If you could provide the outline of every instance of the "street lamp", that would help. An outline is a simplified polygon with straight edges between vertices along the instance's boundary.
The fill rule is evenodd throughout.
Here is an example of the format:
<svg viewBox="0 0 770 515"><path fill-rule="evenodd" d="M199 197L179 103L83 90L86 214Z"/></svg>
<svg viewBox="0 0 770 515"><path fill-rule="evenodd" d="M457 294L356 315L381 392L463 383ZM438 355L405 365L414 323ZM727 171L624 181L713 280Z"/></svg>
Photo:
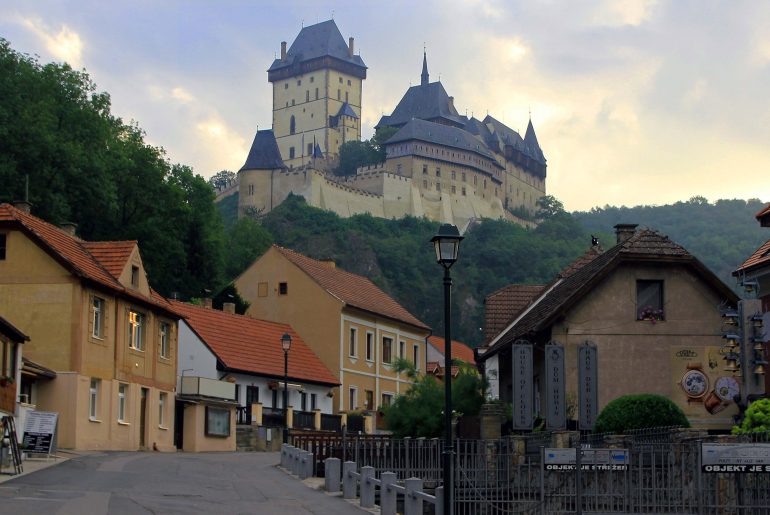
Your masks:
<svg viewBox="0 0 770 515"><path fill-rule="evenodd" d="M288 355L292 342L292 338L288 333L284 333L281 339L281 345L284 352L284 385L283 400L284 422L283 443L288 443L289 428L288 425L288 412L287 408L288 396Z"/></svg>
<svg viewBox="0 0 770 515"><path fill-rule="evenodd" d="M443 488L444 514L453 515L453 453L452 430L452 404L451 385L452 369L451 346L451 288L452 282L449 270L457 259L460 241L463 239L456 226L449 224L443 224L439 229L437 234L431 240L435 248L437 262L444 268L444 327L445 349L444 371L445 393L445 405L444 409L445 421L445 434L443 454Z"/></svg>

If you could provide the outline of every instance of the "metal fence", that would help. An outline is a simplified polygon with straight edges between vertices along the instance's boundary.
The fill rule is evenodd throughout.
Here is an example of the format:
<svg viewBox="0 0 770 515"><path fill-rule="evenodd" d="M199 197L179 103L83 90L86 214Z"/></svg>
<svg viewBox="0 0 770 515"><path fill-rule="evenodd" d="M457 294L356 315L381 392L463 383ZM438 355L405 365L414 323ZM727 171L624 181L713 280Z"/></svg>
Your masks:
<svg viewBox="0 0 770 515"><path fill-rule="evenodd" d="M342 428L341 419L340 415L329 414L321 413L321 430L328 431L341 432Z"/></svg>
<svg viewBox="0 0 770 515"><path fill-rule="evenodd" d="M701 443L719 439L702 433L664 428L631 433L624 436L538 433L493 441L471 440L455 440L455 514L494 515L506 513L551 514L592 513L678 513L720 515L770 515L770 473L715 473L701 472ZM422 478L428 491L442 484L441 463L442 440L436 439L394 439L379 437L328 441L329 453L346 461L354 461L358 467L373 466L377 478L383 472L394 472L400 482L412 476ZM618 468L585 466L554 470L545 465L544 449L557 446L584 450L612 447L627 450L629 464ZM770 434L763 433L742 437L733 441L770 443Z"/></svg>

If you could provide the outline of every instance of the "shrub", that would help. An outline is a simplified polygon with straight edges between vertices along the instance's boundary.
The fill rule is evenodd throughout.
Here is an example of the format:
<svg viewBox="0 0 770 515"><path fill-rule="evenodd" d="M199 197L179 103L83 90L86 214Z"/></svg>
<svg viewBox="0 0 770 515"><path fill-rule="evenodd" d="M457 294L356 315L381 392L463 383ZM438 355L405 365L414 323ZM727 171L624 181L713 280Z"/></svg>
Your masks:
<svg viewBox="0 0 770 515"><path fill-rule="evenodd" d="M622 434L629 430L669 426L690 427L688 420L680 408L673 402L665 397L655 394L634 394L620 397L608 403L597 418L594 432L599 433L611 433Z"/></svg>
<svg viewBox="0 0 770 515"><path fill-rule="evenodd" d="M759 432L770 432L770 399L766 398L755 401L746 409L744 420L740 426L735 426L731 429L733 434L741 434Z"/></svg>

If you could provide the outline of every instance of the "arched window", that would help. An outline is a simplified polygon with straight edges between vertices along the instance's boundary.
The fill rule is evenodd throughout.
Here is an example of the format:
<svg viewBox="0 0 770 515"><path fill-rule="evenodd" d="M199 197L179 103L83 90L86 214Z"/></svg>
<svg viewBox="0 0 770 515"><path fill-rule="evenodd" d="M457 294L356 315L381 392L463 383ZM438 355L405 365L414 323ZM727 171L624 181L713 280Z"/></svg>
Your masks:
<svg viewBox="0 0 770 515"><path fill-rule="evenodd" d="M290 134L295 134L296 126L295 116L293 114L290 119Z"/></svg>

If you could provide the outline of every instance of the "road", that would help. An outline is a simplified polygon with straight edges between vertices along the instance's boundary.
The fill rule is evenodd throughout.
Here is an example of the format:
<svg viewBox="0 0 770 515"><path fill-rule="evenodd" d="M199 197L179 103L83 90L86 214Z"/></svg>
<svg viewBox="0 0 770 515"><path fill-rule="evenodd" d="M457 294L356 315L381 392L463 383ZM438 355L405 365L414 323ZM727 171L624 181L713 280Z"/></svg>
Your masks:
<svg viewBox="0 0 770 515"><path fill-rule="evenodd" d="M274 466L280 461L279 453L212 453L190 454L185 453L110 452L81 456L52 467L0 484L0 514L22 515L26 514L87 515L116 514L185 514L196 513L215 514L360 515L365 512L341 499L308 487L296 478Z"/></svg>

